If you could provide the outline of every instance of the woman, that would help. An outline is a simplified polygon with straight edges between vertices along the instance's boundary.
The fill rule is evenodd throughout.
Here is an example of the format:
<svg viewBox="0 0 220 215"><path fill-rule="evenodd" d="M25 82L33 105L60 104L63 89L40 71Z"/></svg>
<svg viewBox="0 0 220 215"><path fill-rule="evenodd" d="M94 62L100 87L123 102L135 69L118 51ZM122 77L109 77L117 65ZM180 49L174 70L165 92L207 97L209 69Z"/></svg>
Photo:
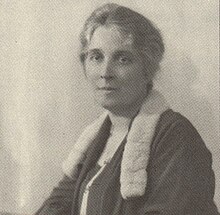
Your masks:
<svg viewBox="0 0 220 215"><path fill-rule="evenodd" d="M163 96L152 88L153 79L157 71L164 52L164 45L159 30L147 19L141 15L125 7L114 4L107 4L94 11L85 23L81 36L81 52L80 57L86 77L91 84L95 100L107 111L92 124L86 128L63 165L64 177L59 184L53 191L50 197L37 212L38 215L119 215L154 215L158 214L165 215L214 215L218 213L213 200L215 182L211 164L211 155L197 131L186 118L170 109Z"/></svg>

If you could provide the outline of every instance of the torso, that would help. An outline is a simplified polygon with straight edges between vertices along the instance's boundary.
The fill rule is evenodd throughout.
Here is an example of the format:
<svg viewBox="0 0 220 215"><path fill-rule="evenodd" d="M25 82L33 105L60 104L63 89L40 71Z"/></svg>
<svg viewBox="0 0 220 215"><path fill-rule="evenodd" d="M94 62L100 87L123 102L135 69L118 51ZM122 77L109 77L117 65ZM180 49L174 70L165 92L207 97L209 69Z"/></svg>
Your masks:
<svg viewBox="0 0 220 215"><path fill-rule="evenodd" d="M109 137L106 144L104 149L97 163L99 164L97 165L103 166L105 163L110 161L110 160L113 156L121 143L126 136L128 131L123 131L125 132L116 132L109 136Z"/></svg>

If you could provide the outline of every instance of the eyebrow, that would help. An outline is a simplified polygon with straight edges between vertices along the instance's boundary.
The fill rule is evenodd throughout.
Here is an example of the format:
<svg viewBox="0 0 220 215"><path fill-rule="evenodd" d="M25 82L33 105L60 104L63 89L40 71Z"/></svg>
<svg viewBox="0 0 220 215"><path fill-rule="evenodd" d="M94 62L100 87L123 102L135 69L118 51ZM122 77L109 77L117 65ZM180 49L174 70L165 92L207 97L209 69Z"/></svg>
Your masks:
<svg viewBox="0 0 220 215"><path fill-rule="evenodd" d="M95 49L87 50L86 54L95 53L101 53L99 52L103 53L102 49L96 49L98 48Z"/></svg>
<svg viewBox="0 0 220 215"><path fill-rule="evenodd" d="M133 53L131 51L123 50L119 50L114 53L115 56L126 55L133 56ZM86 53L86 54L97 53L103 53L105 52L101 49L99 49L95 48L95 49L88 50Z"/></svg>
<svg viewBox="0 0 220 215"><path fill-rule="evenodd" d="M120 51L116 51L114 55L117 56L124 55L133 56L133 53L131 51L123 50L118 50Z"/></svg>

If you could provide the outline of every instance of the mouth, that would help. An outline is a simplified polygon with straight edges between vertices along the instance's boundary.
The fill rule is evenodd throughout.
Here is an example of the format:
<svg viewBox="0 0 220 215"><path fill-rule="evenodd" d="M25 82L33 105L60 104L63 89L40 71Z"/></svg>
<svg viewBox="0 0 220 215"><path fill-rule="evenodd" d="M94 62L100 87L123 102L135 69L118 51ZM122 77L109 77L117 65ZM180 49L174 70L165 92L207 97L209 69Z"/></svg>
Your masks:
<svg viewBox="0 0 220 215"><path fill-rule="evenodd" d="M98 87L98 90L107 91L113 91L118 90L116 88L112 87Z"/></svg>

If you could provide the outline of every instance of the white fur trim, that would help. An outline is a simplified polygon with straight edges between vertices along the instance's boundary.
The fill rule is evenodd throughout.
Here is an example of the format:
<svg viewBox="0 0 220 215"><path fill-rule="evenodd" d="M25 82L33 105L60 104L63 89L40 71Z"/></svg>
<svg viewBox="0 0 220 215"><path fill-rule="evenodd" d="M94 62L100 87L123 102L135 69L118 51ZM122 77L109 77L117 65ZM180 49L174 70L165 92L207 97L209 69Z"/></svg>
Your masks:
<svg viewBox="0 0 220 215"><path fill-rule="evenodd" d="M131 197L140 196L144 195L147 182L147 172L146 170L149 158L151 142L154 134L155 128L162 112L163 112L167 109L167 105L161 95L157 91L153 91L146 100L141 109L139 113L135 118L133 122L129 133L127 139L122 159L121 168L121 177L120 175L121 191L122 197L125 199Z"/></svg>
<svg viewBox="0 0 220 215"><path fill-rule="evenodd" d="M156 126L162 112L168 109L168 105L162 95L158 92L153 90L147 98L143 104L138 114L134 119L127 137L127 143L126 143L122 158L121 169L120 181L121 185L121 194L124 199L131 197L141 196L144 195L147 184L147 173L146 169L148 164L150 149L150 147ZM76 177L77 171L77 165L83 162L85 158L85 154L90 144L96 137L102 125L108 114L106 111L105 113L91 125L87 127L78 140L68 157L63 164L63 171L67 176L72 177Z"/></svg>
<svg viewBox="0 0 220 215"><path fill-rule="evenodd" d="M77 165L83 162L85 158L85 154L88 148L92 141L96 138L97 134L97 133L100 129L103 123L107 116L107 113L105 112L96 120L95 121L95 122L88 126L86 128L81 135L77 141L74 145L74 146L67 158L63 163L62 166L63 172L68 176L73 178L77 176Z"/></svg>

